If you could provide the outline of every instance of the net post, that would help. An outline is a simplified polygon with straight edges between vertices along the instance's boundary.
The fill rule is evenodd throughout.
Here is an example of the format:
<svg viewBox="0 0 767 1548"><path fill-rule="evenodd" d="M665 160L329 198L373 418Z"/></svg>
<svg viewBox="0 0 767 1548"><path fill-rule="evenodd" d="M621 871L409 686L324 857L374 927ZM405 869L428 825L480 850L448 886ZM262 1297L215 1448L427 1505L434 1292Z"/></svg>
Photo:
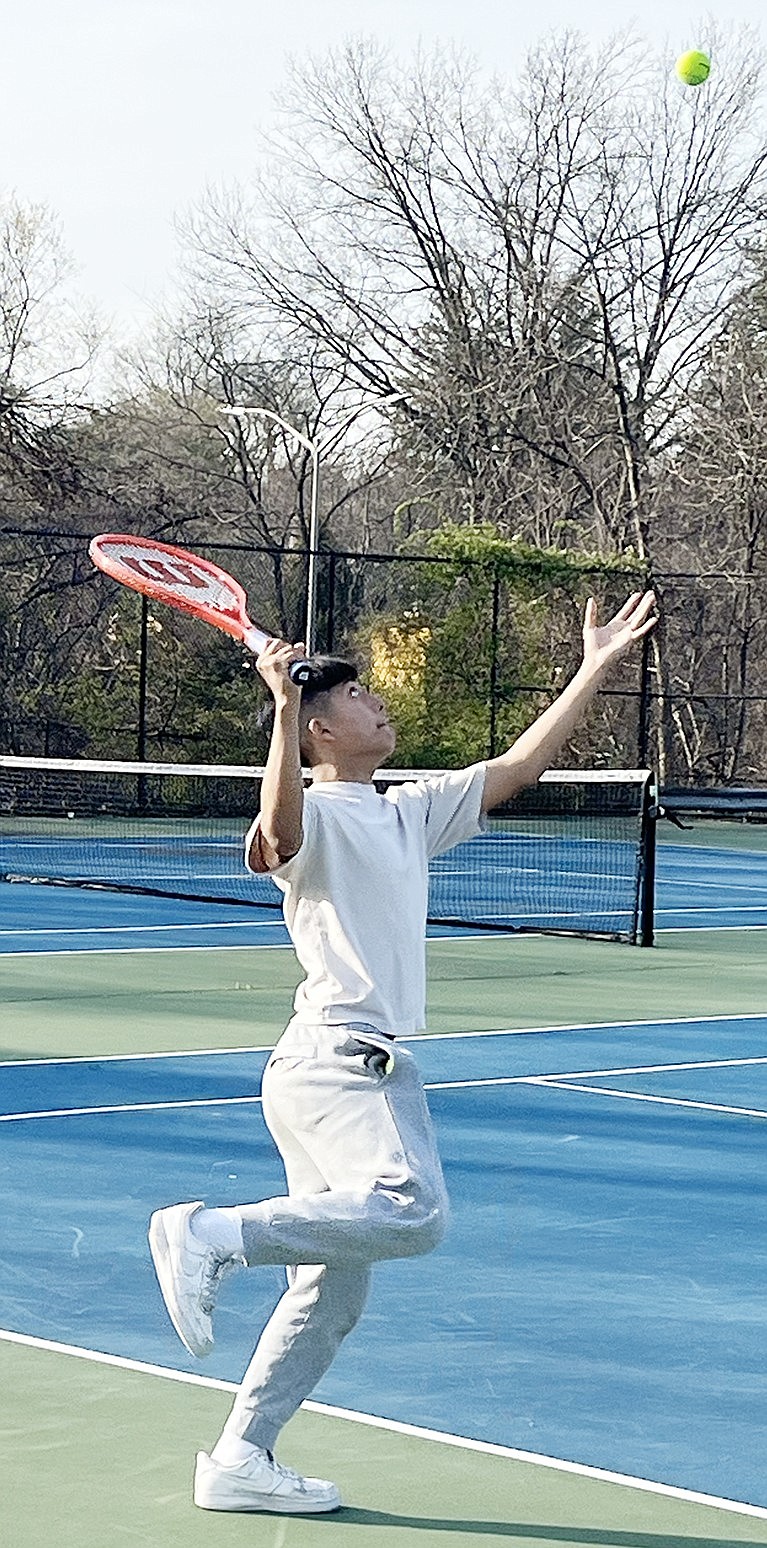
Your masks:
<svg viewBox="0 0 767 1548"><path fill-rule="evenodd" d="M652 775L646 782L643 796L641 820L640 853L639 929L637 944L641 947L652 947L655 943L655 897L657 822L658 810L656 777Z"/></svg>

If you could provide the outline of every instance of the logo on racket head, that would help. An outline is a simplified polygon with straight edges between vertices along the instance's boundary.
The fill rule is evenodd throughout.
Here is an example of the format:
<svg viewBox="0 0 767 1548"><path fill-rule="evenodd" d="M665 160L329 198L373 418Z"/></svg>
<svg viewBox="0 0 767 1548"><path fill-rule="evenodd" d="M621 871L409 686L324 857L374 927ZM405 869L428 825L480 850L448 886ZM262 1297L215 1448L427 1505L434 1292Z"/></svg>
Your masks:
<svg viewBox="0 0 767 1548"><path fill-rule="evenodd" d="M128 545L112 544L111 550L117 562L143 580L152 594L159 597L166 591L169 602L184 597L196 606L204 606L220 615L238 616L238 601L224 572L211 573L202 565L178 555L148 550L144 551Z"/></svg>
<svg viewBox="0 0 767 1548"><path fill-rule="evenodd" d="M204 591L211 590L210 578L182 560L165 557L153 557L124 552L121 556L123 563L144 578L157 584L164 584L175 588L181 585Z"/></svg>

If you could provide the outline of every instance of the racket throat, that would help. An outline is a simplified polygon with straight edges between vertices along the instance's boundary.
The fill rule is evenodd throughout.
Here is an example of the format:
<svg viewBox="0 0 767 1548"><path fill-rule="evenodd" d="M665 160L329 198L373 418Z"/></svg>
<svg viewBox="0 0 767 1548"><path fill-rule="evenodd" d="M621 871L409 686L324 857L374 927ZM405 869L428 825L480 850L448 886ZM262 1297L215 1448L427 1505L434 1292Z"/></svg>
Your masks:
<svg viewBox="0 0 767 1548"><path fill-rule="evenodd" d="M272 637L264 631L252 624L245 629L242 638L242 643L255 655L259 655L264 649Z"/></svg>

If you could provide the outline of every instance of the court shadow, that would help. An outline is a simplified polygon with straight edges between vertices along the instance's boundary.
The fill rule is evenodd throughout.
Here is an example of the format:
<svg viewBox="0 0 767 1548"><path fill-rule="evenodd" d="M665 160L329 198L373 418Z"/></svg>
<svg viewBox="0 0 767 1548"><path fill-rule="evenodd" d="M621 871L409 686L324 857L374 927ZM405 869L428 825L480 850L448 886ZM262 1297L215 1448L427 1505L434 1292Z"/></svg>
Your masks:
<svg viewBox="0 0 767 1548"><path fill-rule="evenodd" d="M6 1063L25 1062L31 1060L44 1060L55 1059L57 1056L48 1050L43 1051L26 1049L4 1048L0 1047L0 1062Z"/></svg>
<svg viewBox="0 0 767 1548"><path fill-rule="evenodd" d="M331 1515L312 1518L339 1526L374 1526L411 1532L421 1530L432 1532L458 1533L512 1541L516 1538L539 1541L542 1545L581 1544L585 1548L693 1548L736 1548L749 1548L748 1540L729 1537L711 1537L670 1535L666 1532L611 1530L600 1528L557 1526L520 1522L511 1522L456 1518L419 1517L355 1507L345 1507Z"/></svg>

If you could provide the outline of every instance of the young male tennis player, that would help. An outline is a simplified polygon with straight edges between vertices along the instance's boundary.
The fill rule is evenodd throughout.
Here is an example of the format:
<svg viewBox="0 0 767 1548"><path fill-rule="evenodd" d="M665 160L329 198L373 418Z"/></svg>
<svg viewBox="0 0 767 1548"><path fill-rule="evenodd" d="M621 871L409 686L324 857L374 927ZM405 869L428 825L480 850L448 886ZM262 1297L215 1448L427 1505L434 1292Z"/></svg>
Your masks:
<svg viewBox="0 0 767 1548"><path fill-rule="evenodd" d="M203 1357L213 1345L211 1318L221 1280L234 1265L287 1264L288 1287L262 1334L221 1436L211 1454L198 1453L194 1487L195 1504L214 1511L332 1512L341 1502L334 1483L299 1475L275 1461L272 1450L283 1426L318 1382L364 1309L374 1261L426 1253L438 1245L445 1230L449 1202L414 1056L394 1041L423 1027L425 1019L425 931L428 859L480 832L484 814L535 781L562 749L612 666L653 627L653 593L632 595L610 623L600 629L593 600L586 607L583 663L562 694L503 755L456 772L412 781L378 795L371 775L393 752L396 737L381 700L358 681L356 667L333 658L318 658L315 680L302 690L291 682L287 669L303 648L271 640L256 663L275 700L275 717L258 815L246 841L246 863L254 872L271 872L283 893L285 918L305 977L296 994L294 1015L269 1060L263 1076L263 1113L286 1167L287 1196L235 1207L207 1208L200 1202L175 1204L152 1215L149 1241L164 1301L178 1334L191 1354ZM311 766L312 784L304 791L301 761Z"/></svg>

